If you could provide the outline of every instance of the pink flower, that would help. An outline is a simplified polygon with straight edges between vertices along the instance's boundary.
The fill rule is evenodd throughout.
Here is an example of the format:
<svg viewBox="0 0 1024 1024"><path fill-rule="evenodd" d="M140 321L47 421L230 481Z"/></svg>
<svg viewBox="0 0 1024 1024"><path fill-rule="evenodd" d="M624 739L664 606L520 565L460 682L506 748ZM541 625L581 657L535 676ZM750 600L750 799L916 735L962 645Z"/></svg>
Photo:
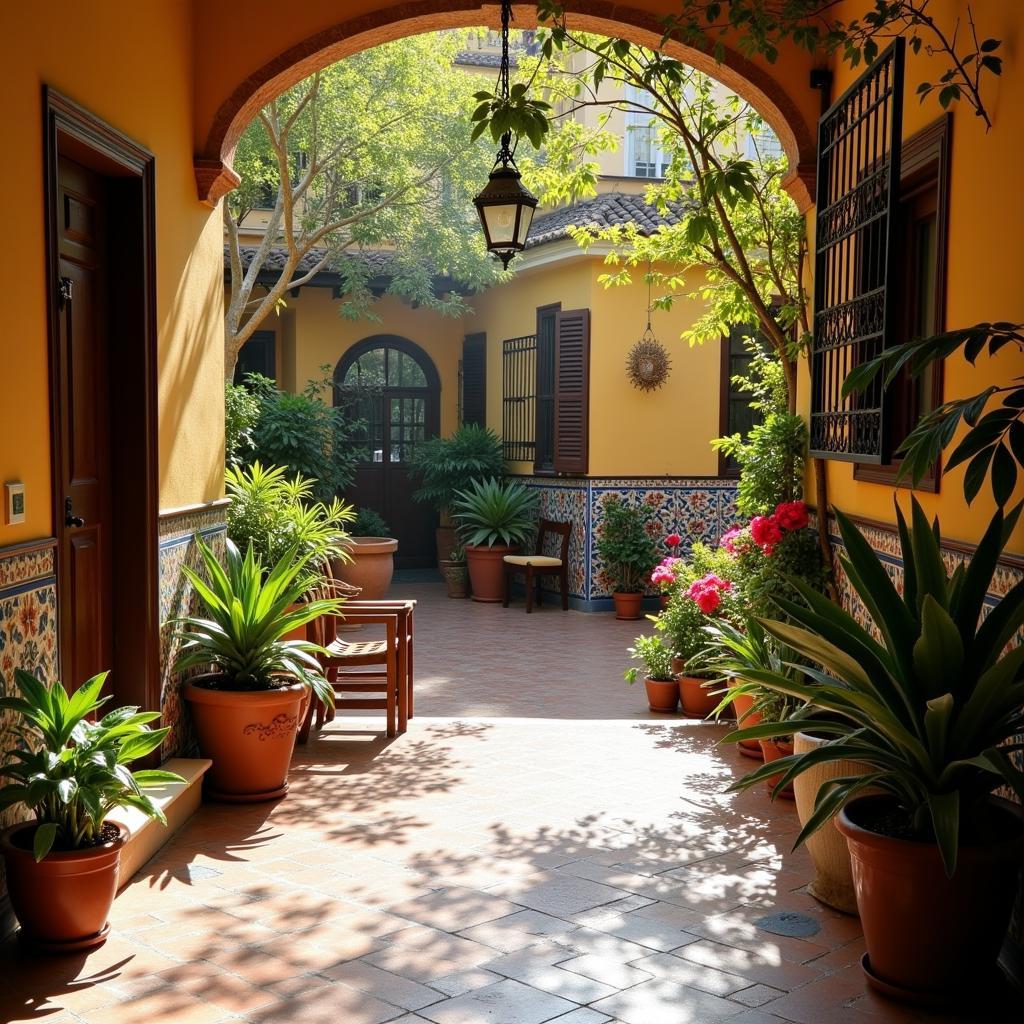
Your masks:
<svg viewBox="0 0 1024 1024"><path fill-rule="evenodd" d="M732 583L722 579L712 572L704 577L693 582L687 592L689 597L695 602L703 613L709 615L715 612L721 604L721 594L732 589Z"/></svg>
<svg viewBox="0 0 1024 1024"><path fill-rule="evenodd" d="M676 577L668 567L664 565L659 565L652 573L650 579L653 584L662 585L670 585L676 582Z"/></svg>
<svg viewBox="0 0 1024 1024"><path fill-rule="evenodd" d="M715 589L705 589L690 595L697 604L703 614L709 615L715 612L721 603L721 597L719 591Z"/></svg>
<svg viewBox="0 0 1024 1024"><path fill-rule="evenodd" d="M790 502L778 504L773 517L781 528L788 531L803 529L809 524L809 514L805 504L801 499Z"/></svg>
<svg viewBox="0 0 1024 1024"><path fill-rule="evenodd" d="M737 525L728 530L721 538L719 546L725 549L730 555L737 556L747 553L750 549L750 545L749 540L746 536L745 528Z"/></svg>
<svg viewBox="0 0 1024 1024"><path fill-rule="evenodd" d="M751 521L750 527L752 536L754 541L766 555L770 554L774 546L782 540L782 531L775 516L768 517L758 516Z"/></svg>

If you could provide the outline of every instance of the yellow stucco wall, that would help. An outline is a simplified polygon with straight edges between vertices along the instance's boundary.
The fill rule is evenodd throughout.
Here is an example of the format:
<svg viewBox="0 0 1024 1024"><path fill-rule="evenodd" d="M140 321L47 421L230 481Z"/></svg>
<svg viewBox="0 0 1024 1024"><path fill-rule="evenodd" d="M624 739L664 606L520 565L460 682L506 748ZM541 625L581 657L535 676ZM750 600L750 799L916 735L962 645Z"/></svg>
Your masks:
<svg viewBox="0 0 1024 1024"><path fill-rule="evenodd" d="M979 34L1003 40L1004 71L1002 77L984 80L984 97L994 124L990 131L964 102L953 107L947 275L946 328L953 329L984 321L1024 321L1024 289L1016 240L1024 236L1024 207L1019 186L1021 146L1024 138L1024 63L1020 54L1021 8L1015 3L974 4ZM945 536L975 543L995 509L987 487L970 508L964 503L962 466L943 475L939 494L918 495L929 514L938 514ZM827 468L830 497L836 507L887 522L894 521L891 486L855 481L851 465L832 461ZM965 396L1024 374L1024 355L1006 349L996 360L981 359L976 369L957 356L945 361L944 400ZM935 119L941 111L934 99L921 103L915 94L919 81L934 81L946 66L922 53L916 56L907 50L903 136L909 136ZM934 0L928 12L942 24L966 23L966 0ZM835 68L834 98L839 96L856 74L843 65ZM1024 528L1019 528L1009 547L1018 552L1024 551ZM861 2L848 4L846 14L865 6ZM1024 496L1024 483L1017 496Z"/></svg>
<svg viewBox="0 0 1024 1024"><path fill-rule="evenodd" d="M8 297L2 355L2 401L0 405L0 480L21 480L26 486L27 520L19 526L0 525L0 546L52 534L50 486L41 87L46 84L68 96L149 149L156 155L157 287L160 381L160 506L176 506L213 498L221 493L223 407L220 397L222 354L219 326L222 306L220 264L222 243L220 217L197 201L192 166L192 22L189 5L175 0L151 0L143 5L104 1L85 5L64 0L43 6L6 4L0 12L0 37L3 41L9 145L5 158L5 231L10 251L17 253L17 287Z"/></svg>

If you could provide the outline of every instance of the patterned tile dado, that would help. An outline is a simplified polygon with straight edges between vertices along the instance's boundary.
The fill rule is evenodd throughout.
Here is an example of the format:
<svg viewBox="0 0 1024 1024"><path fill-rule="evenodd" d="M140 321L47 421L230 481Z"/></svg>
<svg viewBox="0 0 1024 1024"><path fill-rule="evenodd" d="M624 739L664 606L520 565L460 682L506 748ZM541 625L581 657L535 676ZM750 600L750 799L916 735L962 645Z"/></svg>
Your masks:
<svg viewBox="0 0 1024 1024"><path fill-rule="evenodd" d="M0 549L0 591L28 581L55 575L55 549L51 541L42 547L31 546L26 551L19 546L6 555Z"/></svg>
<svg viewBox="0 0 1024 1024"><path fill-rule="evenodd" d="M183 564L198 569L201 561L195 538L198 534L218 555L223 554L226 531L223 504L190 511L186 514L163 518L160 523L159 560L160 583L159 606L161 627L160 646L162 724L171 728L162 750L164 758L195 752L195 740L190 720L180 695L181 679L171 671L178 647L173 638L176 619L195 611L193 592L182 571Z"/></svg>

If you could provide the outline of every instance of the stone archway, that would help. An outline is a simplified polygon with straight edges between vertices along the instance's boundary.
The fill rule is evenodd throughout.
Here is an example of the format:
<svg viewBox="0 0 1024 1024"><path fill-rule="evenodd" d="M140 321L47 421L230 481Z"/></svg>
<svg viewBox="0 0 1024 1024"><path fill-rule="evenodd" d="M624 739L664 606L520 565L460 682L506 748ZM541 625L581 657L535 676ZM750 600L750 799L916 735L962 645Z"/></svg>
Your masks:
<svg viewBox="0 0 1024 1024"><path fill-rule="evenodd" d="M233 166L235 148L245 127L264 104L297 82L353 53L407 36L449 28L500 25L498 4L484 0L413 0L397 3L381 0L377 8L317 30L252 71L220 103L205 134L205 142L194 163L199 199L211 206L240 183ZM815 168L815 125L818 97L809 84L812 56L799 48L782 55L774 66L744 56L736 49L725 47L720 63L704 51L670 42L662 50L715 77L754 106L774 130L788 156L791 171L784 184L802 211L812 205ZM608 0L568 0L569 20L576 27L604 35L617 34L654 49L660 47L663 31L662 17L674 9L666 0L650 0L646 9ZM520 28L536 25L536 6L531 3L514 5L515 24Z"/></svg>

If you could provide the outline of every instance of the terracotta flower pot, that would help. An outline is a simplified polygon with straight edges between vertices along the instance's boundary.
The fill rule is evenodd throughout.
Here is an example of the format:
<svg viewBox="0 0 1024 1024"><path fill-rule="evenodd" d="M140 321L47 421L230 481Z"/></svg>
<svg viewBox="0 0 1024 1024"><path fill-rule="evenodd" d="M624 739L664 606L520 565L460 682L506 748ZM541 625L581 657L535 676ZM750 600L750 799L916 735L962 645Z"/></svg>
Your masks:
<svg viewBox="0 0 1024 1024"><path fill-rule="evenodd" d="M763 739L758 741L765 764L792 754L794 750L792 742L778 739ZM779 792L778 796L783 799L794 800L794 792L792 782ZM775 786L781 778L781 774L769 777L765 784L769 792L773 791Z"/></svg>
<svg viewBox="0 0 1024 1024"><path fill-rule="evenodd" d="M719 698L714 695L705 687L706 679L687 675L684 672L685 661L681 659L673 659L672 667L677 676L677 681L683 712L690 717L702 719L707 718L713 711L719 702Z"/></svg>
<svg viewBox="0 0 1024 1024"><path fill-rule="evenodd" d="M455 562L448 560L442 560L439 564L441 573L445 581L449 598L464 599L468 597L468 584L469 580L467 564L463 562Z"/></svg>
<svg viewBox="0 0 1024 1024"><path fill-rule="evenodd" d="M616 591L612 594L615 610L615 618L621 620L639 620L642 616L642 609L643 593L628 593Z"/></svg>
<svg viewBox="0 0 1024 1024"><path fill-rule="evenodd" d="M822 903L846 913L856 915L857 907L850 862L849 848L845 837L838 831L834 818L807 839L805 845L815 866L815 877L808 887L808 892ZM834 778L864 774L866 767L860 762L843 760L816 765L796 778L793 784L797 813L802 826L811 817L820 786ZM827 737L799 731L794 737L794 752L803 754L815 749L827 742Z"/></svg>
<svg viewBox="0 0 1024 1024"><path fill-rule="evenodd" d="M887 837L867 827L897 803L887 794L852 799L837 817L837 826L849 844L854 884L867 950L863 963L868 982L881 993L909 1002L943 1004L959 995L974 991L992 976L1009 921L1018 869L1024 854L1024 808L1001 799L990 798L991 823L1001 837L986 845L961 845L954 877L947 878L936 844Z"/></svg>
<svg viewBox="0 0 1024 1024"><path fill-rule="evenodd" d="M518 546L497 545L488 547L466 544L465 549L473 600L485 603L497 603L502 601L504 596L504 556L518 552Z"/></svg>
<svg viewBox="0 0 1024 1024"><path fill-rule="evenodd" d="M361 587L361 600L380 600L387 596L394 569L394 554L399 543L395 538L373 537L350 537L345 543L352 562L347 562L337 559L332 561L332 572L335 577L351 585Z"/></svg>
<svg viewBox="0 0 1024 1024"><path fill-rule="evenodd" d="M645 677L644 682L650 711L662 713L675 713L679 702L679 690L677 682L673 680L664 681Z"/></svg>
<svg viewBox="0 0 1024 1024"><path fill-rule="evenodd" d="M732 702L735 710L738 728L749 728L761 723L761 717L759 713L750 714L744 719L754 702L754 698L748 694L735 696ZM763 760L763 754L759 742L755 740L744 740L739 742L738 746L740 753L758 760Z"/></svg>
<svg viewBox="0 0 1024 1024"><path fill-rule="evenodd" d="M667 608L670 602L671 595L666 593L662 593L659 597L659 604L661 609Z"/></svg>
<svg viewBox="0 0 1024 1024"><path fill-rule="evenodd" d="M0 850L5 862L8 893L24 937L32 946L47 952L70 952L88 949L105 942L109 929L107 919L118 887L120 855L129 832L117 823L118 837L101 845L74 851L53 851L37 864L32 853L32 838L37 826L33 823L20 823L0 833Z"/></svg>
<svg viewBox="0 0 1024 1024"><path fill-rule="evenodd" d="M226 802L259 802L282 797L288 789L287 777L306 690L302 685L292 684L271 690L235 692L209 688L216 676L199 677L184 688L184 697L190 704L202 755L214 761L204 780L206 796Z"/></svg>

